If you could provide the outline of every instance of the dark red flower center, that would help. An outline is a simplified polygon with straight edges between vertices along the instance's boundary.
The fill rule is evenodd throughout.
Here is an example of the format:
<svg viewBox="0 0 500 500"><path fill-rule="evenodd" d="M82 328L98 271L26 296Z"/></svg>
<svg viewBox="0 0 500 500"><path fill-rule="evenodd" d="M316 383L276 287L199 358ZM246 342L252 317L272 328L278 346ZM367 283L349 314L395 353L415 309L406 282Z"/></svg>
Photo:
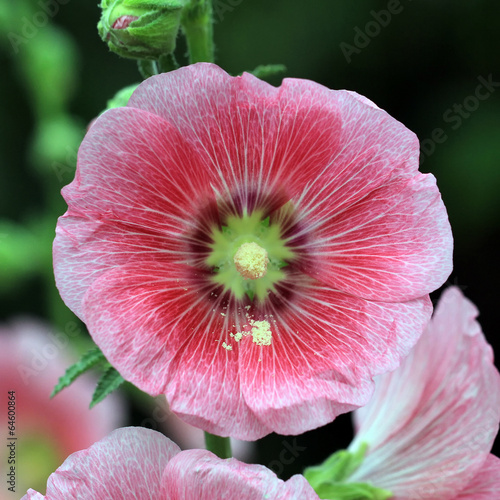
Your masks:
<svg viewBox="0 0 500 500"><path fill-rule="evenodd" d="M213 201L201 209L197 218L196 229L187 235L187 254L192 267L192 278L197 284L198 291L204 290L211 301L217 299L218 303L235 301L251 309L271 306L275 310L285 307L287 302L297 291L303 270L307 263L307 241L310 235L284 191L265 195L255 192L247 192L243 195L236 193L225 200ZM235 266L233 253L247 244L254 244L270 253L266 263L266 272L269 263L269 273L263 273L258 279L246 279L244 272L241 279L236 270L231 274L227 267ZM248 222L255 230L255 234L241 233L237 231ZM227 257L225 253L228 248L233 248L233 252L228 251ZM235 277L242 280L239 284L235 281ZM277 252L281 257L273 259ZM251 283L262 279L262 283ZM253 221L257 215L260 221ZM221 260L220 264L213 261ZM242 286L245 292L243 297Z"/></svg>

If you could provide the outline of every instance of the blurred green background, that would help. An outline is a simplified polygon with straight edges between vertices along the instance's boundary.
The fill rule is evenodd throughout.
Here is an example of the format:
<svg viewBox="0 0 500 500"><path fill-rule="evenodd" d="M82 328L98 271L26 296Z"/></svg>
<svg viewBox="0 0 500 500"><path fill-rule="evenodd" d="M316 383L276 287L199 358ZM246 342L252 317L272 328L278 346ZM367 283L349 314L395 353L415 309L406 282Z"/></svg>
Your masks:
<svg viewBox="0 0 500 500"><path fill-rule="evenodd" d="M436 175L455 235L455 269L448 283L459 285L481 311L480 321L489 341L499 350L497 310L499 272L497 244L500 240L500 39L498 32L500 5L496 0L468 2L422 0L418 1L317 0L308 3L298 0L214 0L217 63L233 75L262 64L283 63L288 69L286 76L311 79L331 88L354 90L372 100L416 133L422 141L422 170ZM76 151L88 123L102 111L108 99L123 87L141 80L134 62L111 54L98 37L96 27L99 16L98 2L67 0L0 0L0 96L0 303L1 321L24 313L44 318L61 328L73 317L60 300L53 284L51 265L51 245L57 216L66 211L59 190L73 179ZM326 457L333 449L348 445L351 435L350 416L343 416L331 425L296 438L301 449L295 461L274 468L285 478ZM271 435L260 443L256 461L268 465L278 460L284 437ZM133 405L131 424L144 420L144 410ZM184 62L185 43L179 37L179 61Z"/></svg>

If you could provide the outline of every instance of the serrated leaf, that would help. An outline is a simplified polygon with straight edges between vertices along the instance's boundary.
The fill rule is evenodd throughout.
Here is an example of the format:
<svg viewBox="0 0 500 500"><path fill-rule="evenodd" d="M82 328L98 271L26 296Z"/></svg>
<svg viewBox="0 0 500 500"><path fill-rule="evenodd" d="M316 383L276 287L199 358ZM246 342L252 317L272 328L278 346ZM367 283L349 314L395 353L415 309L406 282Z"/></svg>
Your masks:
<svg viewBox="0 0 500 500"><path fill-rule="evenodd" d="M66 387L70 385L81 375L97 364L106 360L106 359L102 352L97 348L93 348L83 355L79 361L68 368L63 376L59 378L60 379L49 397L53 397Z"/></svg>
<svg viewBox="0 0 500 500"><path fill-rule="evenodd" d="M103 374L99 380L96 388L92 397L92 400L90 404L90 408L92 408L98 403L105 399L108 395L119 387L124 381L123 377L119 374L117 370L110 365Z"/></svg>

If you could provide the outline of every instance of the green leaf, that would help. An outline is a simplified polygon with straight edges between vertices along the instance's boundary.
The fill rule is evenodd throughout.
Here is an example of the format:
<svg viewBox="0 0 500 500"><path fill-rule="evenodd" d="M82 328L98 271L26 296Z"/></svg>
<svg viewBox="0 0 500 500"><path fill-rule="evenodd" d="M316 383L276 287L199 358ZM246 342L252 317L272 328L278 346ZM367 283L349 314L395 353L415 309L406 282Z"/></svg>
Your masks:
<svg viewBox="0 0 500 500"><path fill-rule="evenodd" d="M268 65L261 65L257 66L254 70L249 72L258 78L264 80L266 80L271 77L285 73L287 70L286 66L279 64L272 64Z"/></svg>
<svg viewBox="0 0 500 500"><path fill-rule="evenodd" d="M321 465L307 468L304 472L305 477L315 490L323 483L338 483L346 480L358 469L362 462L366 451L367 445L363 443L357 451L353 452L346 450L341 450L333 454Z"/></svg>
<svg viewBox="0 0 500 500"><path fill-rule="evenodd" d="M81 359L76 363L68 368L63 376L60 378L58 383L55 387L50 397L53 397L63 389L68 386L81 375L97 364L106 360L106 359L102 352L97 348L93 348L83 355Z"/></svg>
<svg viewBox="0 0 500 500"><path fill-rule="evenodd" d="M324 483L315 491L321 499L350 500L386 500L392 498L393 496L391 492L386 490L380 489L365 483L354 483L348 484L332 483L330 484Z"/></svg>
<svg viewBox="0 0 500 500"><path fill-rule="evenodd" d="M98 403L105 399L108 395L119 387L124 381L123 377L119 374L117 370L111 366L109 366L101 377L93 395L92 400L90 404L90 408L94 407Z"/></svg>
<svg viewBox="0 0 500 500"><path fill-rule="evenodd" d="M362 464L367 448L367 444L363 444L355 451L341 450L333 454L320 465L307 468L303 474L321 499L350 500L385 500L393 497L392 492L381 489L366 483L348 483L349 479L352 475Z"/></svg>

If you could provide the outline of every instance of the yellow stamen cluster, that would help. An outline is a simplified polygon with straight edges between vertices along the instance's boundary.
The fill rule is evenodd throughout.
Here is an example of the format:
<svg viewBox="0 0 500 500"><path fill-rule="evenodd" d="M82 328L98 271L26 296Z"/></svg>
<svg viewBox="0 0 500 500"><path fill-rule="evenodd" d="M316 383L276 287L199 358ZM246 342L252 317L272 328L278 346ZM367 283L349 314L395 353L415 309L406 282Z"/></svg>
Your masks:
<svg viewBox="0 0 500 500"><path fill-rule="evenodd" d="M234 256L234 260L235 266L240 275L245 279L249 279L253 280L258 279L266 275L267 271L267 266L269 262L267 251L256 243L252 242L250 243L243 243Z"/></svg>

